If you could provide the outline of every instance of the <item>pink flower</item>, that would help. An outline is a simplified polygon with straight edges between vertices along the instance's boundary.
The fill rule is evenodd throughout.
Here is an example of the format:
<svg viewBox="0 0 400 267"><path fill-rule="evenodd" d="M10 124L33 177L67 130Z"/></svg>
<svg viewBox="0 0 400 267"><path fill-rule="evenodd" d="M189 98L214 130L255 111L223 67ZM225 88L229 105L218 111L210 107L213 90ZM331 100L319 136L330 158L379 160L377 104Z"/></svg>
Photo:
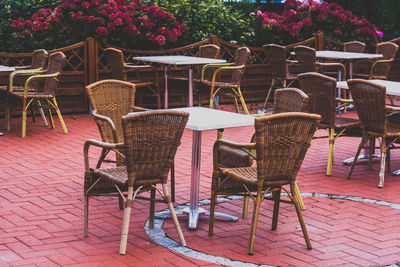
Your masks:
<svg viewBox="0 0 400 267"><path fill-rule="evenodd" d="M332 32L337 35L342 35L343 34L341 30L340 29L336 29Z"/></svg>
<svg viewBox="0 0 400 267"><path fill-rule="evenodd" d="M86 1L81 3L82 7L87 9L88 8L90 7L90 3Z"/></svg>
<svg viewBox="0 0 400 267"><path fill-rule="evenodd" d="M257 16L258 17L263 16L263 15L262 11L258 10L256 14Z"/></svg>
<svg viewBox="0 0 400 267"><path fill-rule="evenodd" d="M104 37L108 35L108 32L106 28L104 27L97 27L96 32L97 34Z"/></svg>
<svg viewBox="0 0 400 267"><path fill-rule="evenodd" d="M306 27L311 27L313 25L312 21L310 17L306 17L303 21L303 25Z"/></svg>
<svg viewBox="0 0 400 267"><path fill-rule="evenodd" d="M142 22L142 25L145 29L150 30L154 25L154 23L150 22L152 21L146 20Z"/></svg>
<svg viewBox="0 0 400 267"><path fill-rule="evenodd" d="M31 36L32 35L30 31L28 30L24 30L24 32L23 30L21 34L25 36Z"/></svg>
<svg viewBox="0 0 400 267"><path fill-rule="evenodd" d="M18 20L14 20L11 25L16 28L20 30L24 29L24 23L22 21Z"/></svg>
<svg viewBox="0 0 400 267"><path fill-rule="evenodd" d="M383 32L378 30L376 32L377 36L383 37Z"/></svg>
<svg viewBox="0 0 400 267"><path fill-rule="evenodd" d="M155 37L153 33L149 32L145 34L145 36L147 39L148 40L151 42L155 42Z"/></svg>
<svg viewBox="0 0 400 267"><path fill-rule="evenodd" d="M115 25L120 26L124 24L122 19L120 18L116 18L114 22Z"/></svg>
<svg viewBox="0 0 400 267"><path fill-rule="evenodd" d="M124 28L124 32L128 34L129 35L136 36L141 34L141 33L137 28L135 25L132 24Z"/></svg>
<svg viewBox="0 0 400 267"><path fill-rule="evenodd" d="M155 39L158 45L161 45L159 46L165 45L165 41L166 41L165 37L162 35L158 35Z"/></svg>
<svg viewBox="0 0 400 267"><path fill-rule="evenodd" d="M168 30L169 31L166 27L160 27L160 29L159 27L157 31L161 34L164 35L168 34Z"/></svg>
<svg viewBox="0 0 400 267"><path fill-rule="evenodd" d="M107 24L107 29L109 29L111 31L115 31L116 27L114 23L110 22L108 23Z"/></svg>

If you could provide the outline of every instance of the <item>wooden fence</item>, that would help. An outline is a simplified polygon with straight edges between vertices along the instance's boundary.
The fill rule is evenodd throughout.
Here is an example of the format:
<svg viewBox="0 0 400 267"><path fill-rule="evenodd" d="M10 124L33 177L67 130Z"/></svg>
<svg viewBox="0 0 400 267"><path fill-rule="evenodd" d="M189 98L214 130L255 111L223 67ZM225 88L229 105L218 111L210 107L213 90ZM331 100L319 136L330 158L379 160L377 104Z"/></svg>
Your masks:
<svg viewBox="0 0 400 267"><path fill-rule="evenodd" d="M66 64L62 74L57 93L57 98L62 112L67 113L79 113L88 112L89 107L84 88L85 86L98 80L110 78L110 72L104 58L104 51L105 47L92 38L86 39L88 40L72 45L48 52L60 51L64 52L66 56ZM250 63L246 66L244 79L242 83L244 97L248 103L255 102L260 102L264 100L266 93L266 89L269 85L271 80L270 72L263 51L261 47L249 47L251 52ZM173 54L197 56L198 52L198 47L205 44L211 43L220 46L221 50L221 56L229 62L232 62L234 58L234 53L240 45L231 43L213 36L208 39L186 46L172 49L155 51L140 50L128 49L116 47L120 49L124 52L125 60L129 62L133 56L154 55L168 55ZM343 50L343 43L332 40L320 35L298 43L286 46L290 50L295 46L301 44L316 48L318 50L328 49L339 50ZM169 83L169 100L170 106L183 106L187 101L187 89L186 84L177 84ZM0 65L6 65L10 66L21 65L29 65L32 53L8 53L0 52ZM141 91L139 90L136 95L137 105L152 108L156 107L156 99L145 90ZM390 79L400 81L400 58L397 57L390 74ZM4 83L7 81L7 77L2 77L0 82ZM400 43L400 37L391 41L396 43ZM222 102L233 101L230 99L225 99L221 98ZM0 113L3 113L4 108L0 105Z"/></svg>

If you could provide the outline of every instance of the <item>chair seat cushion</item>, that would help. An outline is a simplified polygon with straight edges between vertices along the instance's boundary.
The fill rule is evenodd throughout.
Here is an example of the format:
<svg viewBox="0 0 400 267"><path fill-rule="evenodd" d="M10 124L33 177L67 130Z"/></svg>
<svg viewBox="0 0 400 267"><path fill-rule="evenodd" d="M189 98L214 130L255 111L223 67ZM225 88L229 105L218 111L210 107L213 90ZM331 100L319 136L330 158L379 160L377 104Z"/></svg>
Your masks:
<svg viewBox="0 0 400 267"><path fill-rule="evenodd" d="M214 83L215 87L230 88L236 88L239 86L235 83L225 82L216 82ZM212 82L210 81L205 80L205 81L201 82L204 84L210 86L212 85Z"/></svg>
<svg viewBox="0 0 400 267"><path fill-rule="evenodd" d="M360 121L358 119L343 117L336 117L335 120L335 128L341 129L348 128L356 127L361 125Z"/></svg>

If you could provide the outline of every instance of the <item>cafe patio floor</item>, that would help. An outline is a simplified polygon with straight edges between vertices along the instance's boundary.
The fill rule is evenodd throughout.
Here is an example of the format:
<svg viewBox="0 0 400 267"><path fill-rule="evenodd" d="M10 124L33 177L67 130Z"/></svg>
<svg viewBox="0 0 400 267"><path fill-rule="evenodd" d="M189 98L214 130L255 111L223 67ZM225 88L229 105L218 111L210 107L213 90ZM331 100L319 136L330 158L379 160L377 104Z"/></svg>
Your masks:
<svg viewBox="0 0 400 267"><path fill-rule="evenodd" d="M28 118L27 138L20 138L20 118L12 119L12 130L0 138L0 266L211 266L215 265L238 266L272 265L277 266L379 266L400 263L400 178L386 174L384 189L377 189L379 163L374 163L371 171L366 165L357 165L350 181L346 177L349 167L342 164L342 160L354 155L360 138L339 138L335 145L335 159L331 178L324 175L328 153L328 139L314 139L298 176L298 182L306 207L303 214L313 246L313 250L307 250L294 208L290 205L282 203L280 211L278 229L271 232L272 202L264 201L257 232L254 256L247 255L247 243L251 220L251 207L249 218L233 222L216 221L213 238L208 236L208 217L201 217L197 231L187 230L187 222L184 216L179 217L187 243L187 248L180 247L172 240L179 241L171 219L160 219L155 230L146 228L149 208L148 202L140 200L134 202L126 256L118 255L123 211L119 210L117 198L102 197L94 198L90 201L89 237L83 237L83 142L89 138L100 139L97 127L89 114L64 115L69 134L63 134L59 123L54 130L43 128L41 121L34 123ZM186 130L176 156L177 196L175 205L179 208L189 202L192 131ZM216 131L203 132L200 195L204 209L208 207L207 200L210 196L210 184L212 167L212 146L216 138ZM242 199L224 199L218 206L216 210L241 217ZM225 129L224 138L244 142L249 140L252 134L252 127ZM392 169L400 168L400 156L395 149L392 153ZM167 206L163 204L156 204L156 211L166 210ZM325 134L324 130L318 130L317 135Z"/></svg>

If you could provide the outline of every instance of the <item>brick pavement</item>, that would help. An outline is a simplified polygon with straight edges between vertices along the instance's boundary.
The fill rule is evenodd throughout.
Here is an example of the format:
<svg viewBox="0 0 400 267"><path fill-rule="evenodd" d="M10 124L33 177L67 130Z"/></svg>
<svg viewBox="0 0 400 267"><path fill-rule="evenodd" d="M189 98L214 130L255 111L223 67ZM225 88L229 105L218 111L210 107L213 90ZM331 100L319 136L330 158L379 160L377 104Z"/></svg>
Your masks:
<svg viewBox="0 0 400 267"><path fill-rule="evenodd" d="M100 138L95 124L89 115L64 115L69 132L66 136L55 119L57 129L51 130L41 127L41 120L33 124L29 118L26 139L20 138L20 118L12 119L12 131L0 137L1 154L0 161L0 266L194 266L210 266L215 264L174 252L154 242L147 236L144 227L149 211L147 202L141 200L135 201L126 256L118 255L122 216L117 199L104 197L94 198L90 201L89 237L83 238L83 156L82 147L86 138ZM216 222L214 237L207 236L208 220L202 217L197 231L188 231L186 220L180 219L189 248L212 255L239 261L270 265L289 266L378 266L400 262L400 209L389 203L399 203L400 178L387 174L384 189L377 189L379 165L375 163L371 171L364 165L356 166L351 181L345 178L349 167L342 165L341 160L354 155L359 138L339 138L335 146L335 159L331 178L325 176L328 146L327 139L314 140L298 176L300 191L304 193L321 193L322 195L305 194L303 198L307 209L303 213L313 247L311 251L306 249L294 208L282 203L277 231L270 231L272 203L264 202L259 222L254 257L246 254L251 211L248 219L241 219L236 223ZM186 130L176 158L177 192L177 205L189 202L189 193L192 133ZM200 199L209 199L210 178L212 161L211 152L216 133L211 131L203 133ZM237 141L248 141L252 133L252 127L225 130L224 138ZM240 216L242 201L238 199L218 204L216 210ZM178 240L171 220L166 219L162 228L171 239ZM395 150L392 154L392 169L400 168L400 158ZM359 197L363 199L350 199L330 198L324 193ZM167 206L163 204L156 204L156 210L162 210ZM371 204L369 199L383 201Z"/></svg>

